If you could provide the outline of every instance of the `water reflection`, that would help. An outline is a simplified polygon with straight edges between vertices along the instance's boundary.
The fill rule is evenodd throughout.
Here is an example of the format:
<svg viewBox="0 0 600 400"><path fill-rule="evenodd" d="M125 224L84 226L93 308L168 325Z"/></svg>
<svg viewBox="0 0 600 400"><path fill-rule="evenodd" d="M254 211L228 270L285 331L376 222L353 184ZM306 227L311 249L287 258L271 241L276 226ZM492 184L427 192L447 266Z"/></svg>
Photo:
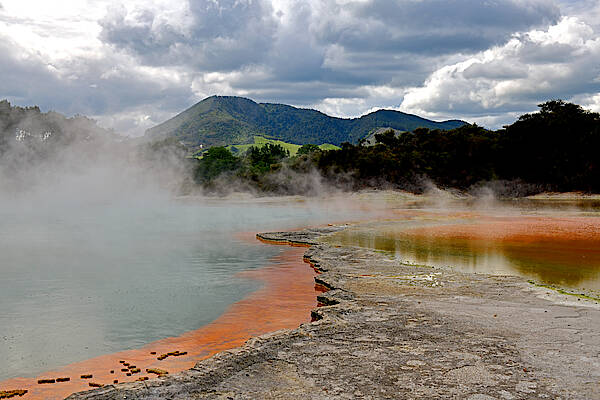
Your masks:
<svg viewBox="0 0 600 400"><path fill-rule="evenodd" d="M372 248L390 252L403 261L418 264L456 268L462 271L506 275L518 275L544 283L578 289L584 288L593 293L600 290L600 218L587 212L574 215L516 215L510 212L500 216L497 211L493 214L451 213L404 212L401 220L364 224L339 233L326 240L331 243Z"/></svg>

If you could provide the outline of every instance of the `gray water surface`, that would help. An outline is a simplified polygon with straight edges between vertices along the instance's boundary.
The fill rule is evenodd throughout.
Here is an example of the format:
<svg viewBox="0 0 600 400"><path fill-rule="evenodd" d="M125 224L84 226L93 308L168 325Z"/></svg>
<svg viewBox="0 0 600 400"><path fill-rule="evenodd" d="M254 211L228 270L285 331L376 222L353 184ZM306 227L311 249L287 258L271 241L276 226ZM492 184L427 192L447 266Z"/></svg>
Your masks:
<svg viewBox="0 0 600 400"><path fill-rule="evenodd" d="M262 246L235 238L237 232L255 232L326 223L333 219L347 218L352 212L340 208L315 206L300 202L274 203L255 201L193 200L181 201L132 198L125 201L67 202L47 204L41 199L35 204L13 204L0 206L0 379L34 376L44 371L104 354L140 347L150 342L197 329L218 317L230 305L258 288L259 283L236 277L237 272L263 266L283 248L276 246Z"/></svg>

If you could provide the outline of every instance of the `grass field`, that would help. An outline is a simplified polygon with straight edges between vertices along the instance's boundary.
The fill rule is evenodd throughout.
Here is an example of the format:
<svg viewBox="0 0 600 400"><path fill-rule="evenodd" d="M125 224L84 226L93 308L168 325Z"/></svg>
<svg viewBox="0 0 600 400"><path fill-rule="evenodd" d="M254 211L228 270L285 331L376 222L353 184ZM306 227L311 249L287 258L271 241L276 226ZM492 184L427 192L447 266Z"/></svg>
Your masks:
<svg viewBox="0 0 600 400"><path fill-rule="evenodd" d="M230 145L226 147L235 155L239 155L244 153L252 146L258 147L262 147L268 144L279 144L290 152L290 156L294 156L297 152L301 145L293 144L278 140L272 139L268 139L264 137L260 136L254 136L254 144L250 144ZM318 146L323 150L339 149L339 147L332 144L323 144Z"/></svg>

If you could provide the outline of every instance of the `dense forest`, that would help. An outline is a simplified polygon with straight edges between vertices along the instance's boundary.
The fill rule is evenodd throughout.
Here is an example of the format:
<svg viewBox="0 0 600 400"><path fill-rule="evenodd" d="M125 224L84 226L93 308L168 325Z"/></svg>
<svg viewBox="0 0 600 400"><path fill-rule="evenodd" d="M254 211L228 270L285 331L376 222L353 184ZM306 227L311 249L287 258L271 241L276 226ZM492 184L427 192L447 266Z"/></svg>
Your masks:
<svg viewBox="0 0 600 400"><path fill-rule="evenodd" d="M496 185L502 195L526 195L545 190L600 192L600 114L584 110L578 105L558 100L552 100L540 105L540 111L521 116L517 121L497 131L488 130L476 125L466 125L447 131L435 129L419 128L411 132L385 131L376 135L376 145L343 143L340 150L322 150L311 144L303 146L295 157L289 157L285 150L277 145L268 145L260 149L252 148L244 155L236 157L223 147L214 147L208 150L195 168L195 181L207 190L218 192L237 184L263 191L279 193L296 193L307 190L305 176L317 174L325 184L350 189L373 188L395 188L421 192L429 181L440 187L474 190L483 185Z"/></svg>

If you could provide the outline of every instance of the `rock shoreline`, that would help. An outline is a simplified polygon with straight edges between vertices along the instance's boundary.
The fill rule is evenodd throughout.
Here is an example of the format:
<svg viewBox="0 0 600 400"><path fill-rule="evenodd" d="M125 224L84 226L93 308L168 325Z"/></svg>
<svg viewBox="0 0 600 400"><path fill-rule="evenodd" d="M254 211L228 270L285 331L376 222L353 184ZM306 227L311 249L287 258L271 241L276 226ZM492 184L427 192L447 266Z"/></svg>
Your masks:
<svg viewBox="0 0 600 400"><path fill-rule="evenodd" d="M304 256L319 273L315 281L331 290L317 296L321 306L312 312L314 322L301 325L298 329L280 331L249 340L243 347L224 352L201 362L188 371L147 381L106 386L96 390L74 394L68 399L316 399L373 398L439 399L456 398L474 400L511 399L600 399L600 310L595 302L573 300L542 288L533 287L519 278L460 273L456 271L403 264L383 253L361 248L328 246L319 242L320 237L344 228L328 227L297 232L281 232L256 235L260 240L310 246Z"/></svg>

